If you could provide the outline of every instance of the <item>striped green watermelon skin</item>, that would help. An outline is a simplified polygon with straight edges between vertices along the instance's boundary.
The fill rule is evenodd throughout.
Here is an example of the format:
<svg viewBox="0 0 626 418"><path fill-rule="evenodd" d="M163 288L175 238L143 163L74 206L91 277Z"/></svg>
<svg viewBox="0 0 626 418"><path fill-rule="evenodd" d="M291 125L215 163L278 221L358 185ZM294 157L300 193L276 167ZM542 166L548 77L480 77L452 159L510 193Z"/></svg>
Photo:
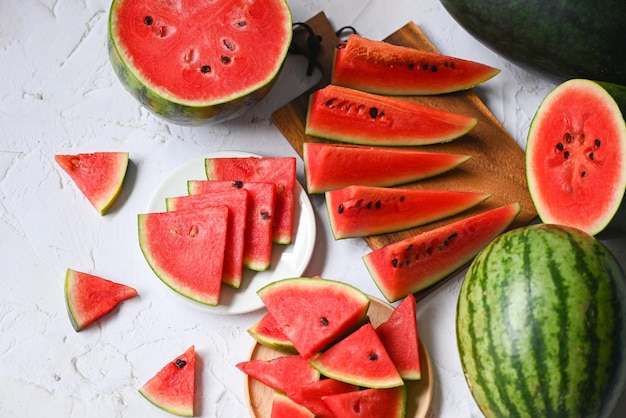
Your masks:
<svg viewBox="0 0 626 418"><path fill-rule="evenodd" d="M471 264L461 288L457 308L457 337L459 353L468 384L479 407L487 417L585 417L608 416L624 390L626 345L626 291L623 272L610 251L590 235L569 227L542 224L524 227L503 234L482 251Z"/></svg>

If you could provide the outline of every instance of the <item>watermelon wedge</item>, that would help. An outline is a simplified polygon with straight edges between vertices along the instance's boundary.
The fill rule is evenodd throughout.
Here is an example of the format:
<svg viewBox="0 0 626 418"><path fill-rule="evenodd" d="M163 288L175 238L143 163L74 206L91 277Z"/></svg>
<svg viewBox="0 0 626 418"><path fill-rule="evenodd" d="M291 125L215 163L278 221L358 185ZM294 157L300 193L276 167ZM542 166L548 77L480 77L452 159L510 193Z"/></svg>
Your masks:
<svg viewBox="0 0 626 418"><path fill-rule="evenodd" d="M276 391L287 394L302 386L318 380L320 376L317 370L312 367L308 361L298 354L280 356L270 360L250 360L238 363L236 367L250 377L259 381Z"/></svg>
<svg viewBox="0 0 626 418"><path fill-rule="evenodd" d="M195 347L191 346L189 349L172 361L167 364L151 378L139 389L139 393L156 406L170 413L181 416L194 416L195 386L195 362L196 358Z"/></svg>
<svg viewBox="0 0 626 418"><path fill-rule="evenodd" d="M207 179L211 180L251 182L270 182L275 183L277 192L273 236L273 242L280 244L288 244L292 242L294 230L295 206L296 159L291 157L216 157L205 159L205 166Z"/></svg>
<svg viewBox="0 0 626 418"><path fill-rule="evenodd" d="M395 186L435 176L451 170L470 159L468 155L420 151L410 149L308 142L304 142L303 147L303 158L308 194L320 193L353 185L382 186Z"/></svg>
<svg viewBox="0 0 626 418"><path fill-rule="evenodd" d="M237 189L224 192L208 193L197 195L181 196L166 198L166 207L168 211L189 209L207 207L224 206L228 208L228 224L227 228L228 232L227 236L222 277L222 282L236 288L240 288L243 276L243 267L244 241L247 218L248 192L243 189Z"/></svg>
<svg viewBox="0 0 626 418"><path fill-rule="evenodd" d="M316 418L316 415L303 406L298 404L282 393L274 391L272 399L272 405L270 418Z"/></svg>
<svg viewBox="0 0 626 418"><path fill-rule="evenodd" d="M296 350L293 344L284 333L278 323L270 313L267 313L251 327L247 331L258 343L285 353L296 353Z"/></svg>
<svg viewBox="0 0 626 418"><path fill-rule="evenodd" d="M329 409L323 399L324 397L341 393L349 392L358 390L357 386L351 384L328 378L324 378L313 382L305 384L288 393L289 398L296 402L297 404L302 405L308 410L314 413L315 417L320 418L337 418Z"/></svg>
<svg viewBox="0 0 626 418"><path fill-rule="evenodd" d="M471 260L479 251L510 226L521 210L520 203L510 203L416 235L380 248L365 255L363 260L375 283L388 301L393 302L424 289L453 273Z"/></svg>
<svg viewBox="0 0 626 418"><path fill-rule="evenodd" d="M489 198L490 194L474 192L402 188L393 188L366 186L350 186L325 192L328 213L333 234L336 239L382 234L406 229L442 219L462 212L480 203Z"/></svg>
<svg viewBox="0 0 626 418"><path fill-rule="evenodd" d="M405 413L407 400L406 387L404 386L382 389L372 388L354 392L348 392L324 397L323 400L336 417L347 418L405 418Z"/></svg>
<svg viewBox="0 0 626 418"><path fill-rule="evenodd" d="M138 215L140 247L149 265L162 282L180 294L192 300L205 304L214 306L218 304L222 277L228 222L228 207L222 206L164 212L147 213Z"/></svg>
<svg viewBox="0 0 626 418"><path fill-rule="evenodd" d="M135 297L138 293L134 288L121 284L110 281L101 277L78 271L71 269L67 269L65 279L65 296L66 306L71 323L73 327L77 332L83 329L109 313L122 301Z"/></svg>
<svg viewBox="0 0 626 418"><path fill-rule="evenodd" d="M71 155L65 154L59 154L54 157L59 166L69 175L79 189L99 212L103 216L118 197L122 187L129 161L129 154L125 152L96 152L92 153L83 153Z"/></svg>

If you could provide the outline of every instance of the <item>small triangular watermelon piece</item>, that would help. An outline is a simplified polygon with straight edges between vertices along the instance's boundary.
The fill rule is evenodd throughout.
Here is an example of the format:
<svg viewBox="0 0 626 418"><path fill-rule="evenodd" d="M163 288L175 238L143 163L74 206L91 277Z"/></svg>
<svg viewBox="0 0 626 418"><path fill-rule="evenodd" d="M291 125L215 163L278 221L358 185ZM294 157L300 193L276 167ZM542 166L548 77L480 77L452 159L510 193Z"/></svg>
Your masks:
<svg viewBox="0 0 626 418"><path fill-rule="evenodd" d="M381 389L371 388L353 392L349 392L324 397L323 400L336 417L347 418L404 418L406 414L407 395L405 386Z"/></svg>
<svg viewBox="0 0 626 418"><path fill-rule="evenodd" d="M362 324L365 320L370 301L367 295L354 287L346 283L325 279L300 277L280 280L269 284L260 289L257 293L284 333L293 343L297 351L305 358L309 359L314 355Z"/></svg>
<svg viewBox="0 0 626 418"><path fill-rule="evenodd" d="M193 195L238 189L245 189L248 193L247 223L244 238L244 249L243 262L245 267L251 270L260 271L269 269L271 265L272 249L273 220L275 216L275 210L277 195L276 184L268 182L255 182L204 180L190 180L187 185L189 194Z"/></svg>
<svg viewBox="0 0 626 418"><path fill-rule="evenodd" d="M150 379L139 389L139 393L156 406L170 413L181 416L193 416L194 412L195 388L195 347L191 346L188 350L167 364Z"/></svg>
<svg viewBox="0 0 626 418"><path fill-rule="evenodd" d="M283 355L270 360L254 359L239 363L235 366L250 377L255 379L266 385L276 391L287 394L302 386L318 380L320 376L318 371L310 365L308 361L298 354L292 355Z"/></svg>
<svg viewBox="0 0 626 418"><path fill-rule="evenodd" d="M345 337L316 357L312 359L311 364L323 375L341 381L369 388L384 388L400 386L404 383L394 364L377 334L371 323L366 323L358 329Z"/></svg>
<svg viewBox="0 0 626 418"><path fill-rule="evenodd" d="M223 283L227 284L235 288L240 288L243 276L243 261L244 243L246 225L248 192L243 189L235 189L223 192L207 193L197 195L179 196L166 198L166 206L168 211L208 207L225 206L229 209L228 220L228 232L225 251L222 278Z"/></svg>
<svg viewBox="0 0 626 418"><path fill-rule="evenodd" d="M63 154L55 155L55 159L58 164L70 177L79 189L99 212L103 216L117 198L122 188L129 161L129 154L125 152L96 152L92 153L83 153L71 155Z"/></svg>
<svg viewBox="0 0 626 418"><path fill-rule="evenodd" d="M71 269L67 269L65 280L65 297L66 305L70 320L73 327L76 331L80 331L94 322L112 311L120 302L137 296L137 291L133 288L126 285L110 281L101 277L78 271Z"/></svg>
<svg viewBox="0 0 626 418"><path fill-rule="evenodd" d="M218 304L220 291L228 226L228 208L224 206L162 212L138 214L139 236L140 247L148 263L157 276L168 286L182 295L201 303L214 306Z"/></svg>
<svg viewBox="0 0 626 418"><path fill-rule="evenodd" d="M406 296L398 306L393 311L388 320L381 324L376 328L376 332L403 379L408 380L417 380L421 379L421 369L419 355L419 348L415 296L411 294Z"/></svg>
<svg viewBox="0 0 626 418"><path fill-rule="evenodd" d="M251 327L247 331L254 339L262 345L287 353L296 353L297 351L289 338L285 335L280 326L271 314L267 313Z"/></svg>
<svg viewBox="0 0 626 418"><path fill-rule="evenodd" d="M281 392L274 391L272 401L271 413L270 418L316 418L316 415L303 406L298 404Z"/></svg>
<svg viewBox="0 0 626 418"><path fill-rule="evenodd" d="M277 187L276 210L274 221L273 242L280 244L290 244L293 238L295 210L296 158L292 157L217 157L205 159L205 169L208 180L222 180L252 182L270 182L275 183Z"/></svg>
<svg viewBox="0 0 626 418"><path fill-rule="evenodd" d="M358 386L332 379L324 378L298 387L292 392L287 394L290 398L298 404L304 406L308 410L314 413L317 418L335 418L335 416L329 409L323 399L323 397L358 390Z"/></svg>

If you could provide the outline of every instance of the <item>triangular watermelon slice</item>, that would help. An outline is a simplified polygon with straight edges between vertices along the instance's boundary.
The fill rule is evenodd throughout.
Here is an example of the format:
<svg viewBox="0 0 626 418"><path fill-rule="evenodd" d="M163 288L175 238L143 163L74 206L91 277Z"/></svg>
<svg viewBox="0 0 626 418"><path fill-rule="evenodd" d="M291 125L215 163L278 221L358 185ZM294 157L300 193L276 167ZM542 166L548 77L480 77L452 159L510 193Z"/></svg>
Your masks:
<svg viewBox="0 0 626 418"><path fill-rule="evenodd" d="M228 222L228 207L222 206L164 212L147 213L138 215L140 247L148 263L157 276L168 286L182 295L201 303L214 306L218 304L224 260Z"/></svg>
<svg viewBox="0 0 626 418"><path fill-rule="evenodd" d="M274 220L273 241L279 244L290 244L293 238L295 209L296 158L292 157L216 157L205 159L206 176L210 180L224 180L250 182L271 182L277 185L276 213Z"/></svg>
<svg viewBox="0 0 626 418"><path fill-rule="evenodd" d="M171 197L166 199L166 206L168 211L173 210L189 209L205 207L225 206L229 209L228 220L228 232L225 251L222 278L223 282L235 288L239 288L241 284L243 276L243 267L244 241L247 218L247 208L248 194L246 190L240 189L236 189L223 192L208 193L197 195Z"/></svg>
<svg viewBox="0 0 626 418"><path fill-rule="evenodd" d="M72 155L60 154L54 157L59 166L67 173L95 208L104 215L117 198L121 190L128 166L129 156L128 152L96 152L92 153L84 153Z"/></svg>
<svg viewBox="0 0 626 418"><path fill-rule="evenodd" d="M266 313L263 317L247 330L250 335L258 342L262 345L287 353L296 353L297 351L291 341L284 333L278 323L270 313Z"/></svg>
<svg viewBox="0 0 626 418"><path fill-rule="evenodd" d="M158 407L173 414L183 416L193 416L194 412L195 386L195 347L191 346L188 350L167 364L140 388L139 391L145 398Z"/></svg>
<svg viewBox="0 0 626 418"><path fill-rule="evenodd" d="M314 278L291 278L277 281L263 287L257 293L285 334L293 343L298 352L304 357L308 359L357 327L365 321L370 301L368 296L354 287L345 283L331 280Z"/></svg>
<svg viewBox="0 0 626 418"><path fill-rule="evenodd" d="M323 397L358 390L358 386L332 379L324 378L298 387L287 395L298 404L304 406L308 410L314 413L317 418L337 418L329 409L323 399Z"/></svg>
<svg viewBox="0 0 626 418"><path fill-rule="evenodd" d="M292 400L283 393L275 391L273 394L271 412L270 418L316 418L316 415L303 406L298 404Z"/></svg>
<svg viewBox="0 0 626 418"><path fill-rule="evenodd" d="M407 395L405 386L401 386L391 388L381 389L371 388L353 392L348 392L324 397L323 400L336 417L347 418L404 418L406 414L406 409Z"/></svg>
<svg viewBox="0 0 626 418"><path fill-rule="evenodd" d="M239 363L235 366L250 377L255 379L263 383L274 390L287 394L293 391L297 388L318 380L320 376L317 370L311 366L309 362L300 355L296 354L294 355L284 355L268 360L254 359Z"/></svg>
<svg viewBox="0 0 626 418"><path fill-rule="evenodd" d="M78 271L67 269L65 280L65 297L66 305L72 326L76 331L80 331L100 318L109 313L122 301L135 297L138 293L134 288L121 284L110 281L101 277Z"/></svg>
<svg viewBox="0 0 626 418"><path fill-rule="evenodd" d="M403 379L408 380L419 380L421 377L421 369L419 357L419 348L416 311L416 301L413 294L409 294L402 301L393 311L388 320L381 324L376 328L376 332Z"/></svg>
<svg viewBox="0 0 626 418"><path fill-rule="evenodd" d="M400 386L404 383L389 355L386 351L371 323L366 323L357 330L342 339L312 360L311 364L323 375L337 380L369 388L384 388Z"/></svg>

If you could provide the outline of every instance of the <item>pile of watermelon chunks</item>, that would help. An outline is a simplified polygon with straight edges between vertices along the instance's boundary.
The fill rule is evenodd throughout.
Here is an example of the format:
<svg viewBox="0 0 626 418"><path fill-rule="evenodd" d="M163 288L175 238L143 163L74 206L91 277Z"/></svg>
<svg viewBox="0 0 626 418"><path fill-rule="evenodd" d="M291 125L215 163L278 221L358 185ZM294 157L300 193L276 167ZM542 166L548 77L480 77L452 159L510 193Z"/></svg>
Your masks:
<svg viewBox="0 0 626 418"><path fill-rule="evenodd" d="M415 299L413 295L406 296L382 323L375 327L368 315L371 298L355 288L344 283L321 278L292 278L275 282L260 289L258 293L269 312L248 331L259 344L270 349L272 355L267 358L252 358L236 365L251 379L255 379L270 388L273 394L271 418L345 418L356 417L397 418L404 417L407 405L407 388L405 381L422 379L420 362Z"/></svg>

